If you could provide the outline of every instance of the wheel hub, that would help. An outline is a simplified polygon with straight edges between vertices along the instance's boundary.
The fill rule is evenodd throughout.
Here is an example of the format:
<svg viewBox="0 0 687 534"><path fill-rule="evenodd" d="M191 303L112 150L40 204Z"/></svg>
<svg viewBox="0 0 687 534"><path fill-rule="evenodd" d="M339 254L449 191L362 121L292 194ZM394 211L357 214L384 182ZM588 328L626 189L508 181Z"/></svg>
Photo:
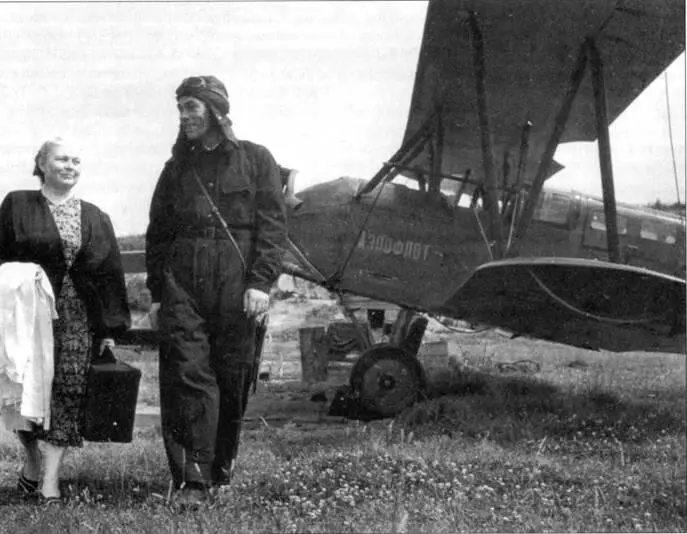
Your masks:
<svg viewBox="0 0 687 534"><path fill-rule="evenodd" d="M396 386L396 381L394 377L390 375L386 374L379 378L379 385L381 390L391 390Z"/></svg>
<svg viewBox="0 0 687 534"><path fill-rule="evenodd" d="M370 349L363 355L354 368L351 375L351 385L358 393L363 407L370 412L383 417L394 416L415 402L421 386L421 369L414 358L397 347L386 345L380 345Z"/></svg>

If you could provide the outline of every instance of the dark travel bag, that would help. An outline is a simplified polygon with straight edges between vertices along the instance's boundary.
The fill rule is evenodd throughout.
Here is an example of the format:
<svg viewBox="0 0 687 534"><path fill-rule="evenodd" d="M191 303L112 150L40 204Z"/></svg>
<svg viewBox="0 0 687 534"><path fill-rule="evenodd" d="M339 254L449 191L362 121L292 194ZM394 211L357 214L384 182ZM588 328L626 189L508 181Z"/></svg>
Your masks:
<svg viewBox="0 0 687 534"><path fill-rule="evenodd" d="M107 347L102 354L93 359L88 375L87 391L82 410L81 425L81 432L85 441L128 443L132 441L139 385L141 377L140 370L116 359L111 350Z"/></svg>

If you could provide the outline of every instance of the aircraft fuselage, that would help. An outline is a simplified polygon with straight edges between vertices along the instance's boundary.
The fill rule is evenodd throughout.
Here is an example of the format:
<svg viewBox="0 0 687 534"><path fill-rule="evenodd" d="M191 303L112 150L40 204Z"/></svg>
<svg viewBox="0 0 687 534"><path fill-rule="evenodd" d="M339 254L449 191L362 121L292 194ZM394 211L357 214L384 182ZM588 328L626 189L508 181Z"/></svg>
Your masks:
<svg viewBox="0 0 687 534"><path fill-rule="evenodd" d="M289 214L290 240L318 271L317 276L289 253L285 267L291 273L321 283L321 277L338 289L416 309L431 311L441 306L449 295L469 278L477 267L492 260L486 236L488 218L482 209L457 205L451 196L431 194L391 182L356 201L355 194L363 181L349 178L340 179L306 188L297 195L303 203ZM608 260L603 204L600 200L576 193L545 189L536 210L527 237L520 247L520 257L563 257ZM618 226L623 262L685 279L685 237L684 222L680 217L653 210L620 205L618 209ZM503 216L503 235L508 237L511 226L509 215Z"/></svg>

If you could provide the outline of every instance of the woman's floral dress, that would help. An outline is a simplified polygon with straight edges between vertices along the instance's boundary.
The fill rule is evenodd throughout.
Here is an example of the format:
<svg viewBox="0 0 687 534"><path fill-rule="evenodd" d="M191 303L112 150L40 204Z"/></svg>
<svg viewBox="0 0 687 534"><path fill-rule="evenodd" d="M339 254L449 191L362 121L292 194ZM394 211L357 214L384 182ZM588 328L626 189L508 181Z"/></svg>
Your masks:
<svg viewBox="0 0 687 534"><path fill-rule="evenodd" d="M87 374L90 365L92 342L85 303L79 297L68 271L60 292L56 299L56 306L58 317L53 324L55 351L55 372L53 382L51 399L51 424L49 430L39 433L41 438L57 446L81 446L83 442L79 427L80 415L86 387ZM81 204L78 199L72 198L62 203L56 204L48 200L48 204L61 237L67 268L69 269L81 247Z"/></svg>

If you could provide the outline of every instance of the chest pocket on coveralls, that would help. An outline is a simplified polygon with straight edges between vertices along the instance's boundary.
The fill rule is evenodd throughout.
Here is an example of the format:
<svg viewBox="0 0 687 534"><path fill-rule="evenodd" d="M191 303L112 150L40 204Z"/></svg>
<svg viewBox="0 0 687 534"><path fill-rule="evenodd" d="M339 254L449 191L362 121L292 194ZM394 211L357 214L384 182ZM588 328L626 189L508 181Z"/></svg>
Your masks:
<svg viewBox="0 0 687 534"><path fill-rule="evenodd" d="M229 226L253 226L255 215L255 201L256 187L249 177L233 169L228 169L222 176L220 184L220 204L219 208L226 221Z"/></svg>

